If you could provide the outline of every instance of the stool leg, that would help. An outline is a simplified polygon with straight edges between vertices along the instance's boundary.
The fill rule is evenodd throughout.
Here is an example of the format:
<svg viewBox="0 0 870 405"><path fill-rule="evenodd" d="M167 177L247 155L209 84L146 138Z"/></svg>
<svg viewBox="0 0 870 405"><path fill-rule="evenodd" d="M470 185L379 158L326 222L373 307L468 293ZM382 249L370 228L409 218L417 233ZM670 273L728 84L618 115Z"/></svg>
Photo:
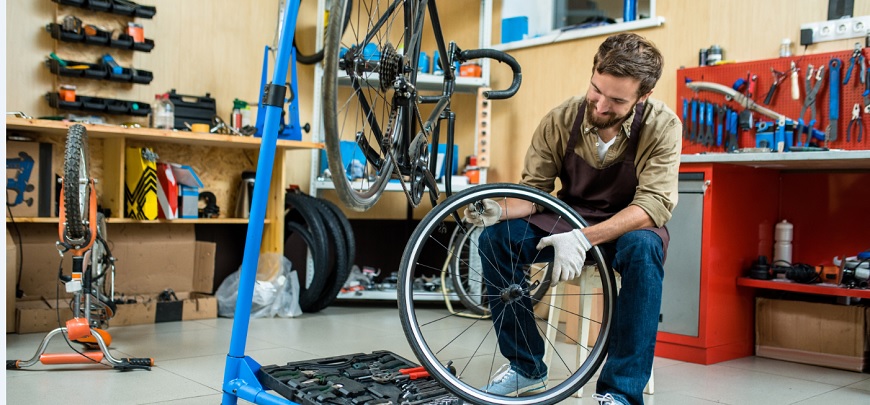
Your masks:
<svg viewBox="0 0 870 405"><path fill-rule="evenodd" d="M588 356L588 346L590 327L590 322L592 306L592 299L589 293L592 288L589 278L593 273L590 271L584 271L581 276L580 285L580 305L579 312L582 316L579 323L577 354L577 365L583 364ZM583 386L573 396L579 398L583 395Z"/></svg>
<svg viewBox="0 0 870 405"><path fill-rule="evenodd" d="M652 372L651 370L650 378L645 388L644 393L649 395L653 395L654 393L654 366Z"/></svg>
<svg viewBox="0 0 870 405"><path fill-rule="evenodd" d="M564 290L562 283L560 283L550 289L550 306L547 319L550 326L546 327L546 340L545 345L544 364L550 365L554 349L552 346L558 333L559 320L561 315L562 297Z"/></svg>

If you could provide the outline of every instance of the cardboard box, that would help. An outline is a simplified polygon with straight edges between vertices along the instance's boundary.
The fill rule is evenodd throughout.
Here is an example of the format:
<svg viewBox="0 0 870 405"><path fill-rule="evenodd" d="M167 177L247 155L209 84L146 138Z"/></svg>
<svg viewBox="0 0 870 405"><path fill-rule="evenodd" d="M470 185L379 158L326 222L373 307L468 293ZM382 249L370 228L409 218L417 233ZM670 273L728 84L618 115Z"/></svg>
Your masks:
<svg viewBox="0 0 870 405"><path fill-rule="evenodd" d="M870 308L798 301L756 298L756 352L757 356L860 372L867 370L868 351L870 351L870 328Z"/></svg>
<svg viewBox="0 0 870 405"><path fill-rule="evenodd" d="M143 220L152 220L157 218L158 212L158 205L157 194L158 182L156 160L156 155L149 148L127 147L125 158L125 217Z"/></svg>
<svg viewBox="0 0 870 405"><path fill-rule="evenodd" d="M54 217L55 195L54 179L55 175L52 169L52 144L46 143L6 141L6 150L7 203L14 217Z"/></svg>
<svg viewBox="0 0 870 405"><path fill-rule="evenodd" d="M13 333L16 329L15 321L16 295L16 288L18 267L19 259L17 246L7 226L6 239L6 333Z"/></svg>
<svg viewBox="0 0 870 405"><path fill-rule="evenodd" d="M194 226L185 224L154 224L146 226L134 224L110 224L107 237L112 247L112 255L117 258L115 289L117 298L121 296L134 302L118 305L117 314L108 322L113 326L150 323L157 321L159 294L170 288L182 304L173 304L181 307L181 318L163 318L175 320L213 318L217 316L217 301L212 294L214 271L215 243L195 241ZM53 224L32 224L23 236L22 248L25 258L21 286L28 298L17 303L20 310L15 318L17 333L46 332L58 326L55 308L58 258L54 243L57 237L57 226ZM61 285L59 301L62 308L67 308L70 296ZM68 254L63 260L64 272L69 274L71 261ZM62 323L71 317L71 312L62 316Z"/></svg>

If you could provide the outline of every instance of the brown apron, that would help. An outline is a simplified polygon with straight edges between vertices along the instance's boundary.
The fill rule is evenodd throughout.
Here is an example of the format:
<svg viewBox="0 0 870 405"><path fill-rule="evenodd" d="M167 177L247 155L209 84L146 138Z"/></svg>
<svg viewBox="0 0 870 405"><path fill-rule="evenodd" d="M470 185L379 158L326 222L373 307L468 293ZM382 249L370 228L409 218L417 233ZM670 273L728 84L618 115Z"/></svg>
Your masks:
<svg viewBox="0 0 870 405"><path fill-rule="evenodd" d="M643 120L644 104L637 104L628 139L629 144L622 160L602 169L596 169L574 152L585 114L586 100L579 107L578 113L570 133L562 168L559 176L562 184L561 189L556 196L573 208L590 226L608 219L629 205L633 199L638 185L635 162ZM553 233L569 232L573 227L554 213L548 212L533 215L527 220L541 229ZM662 240L665 257L669 241L669 234L665 226L642 228L655 232Z"/></svg>

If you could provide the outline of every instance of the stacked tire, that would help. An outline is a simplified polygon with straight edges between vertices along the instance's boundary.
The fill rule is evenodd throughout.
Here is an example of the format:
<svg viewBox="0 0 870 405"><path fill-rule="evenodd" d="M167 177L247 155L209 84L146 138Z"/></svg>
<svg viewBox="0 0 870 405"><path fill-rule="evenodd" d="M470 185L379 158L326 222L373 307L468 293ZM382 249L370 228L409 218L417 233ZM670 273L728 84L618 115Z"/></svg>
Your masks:
<svg viewBox="0 0 870 405"><path fill-rule="evenodd" d="M355 242L353 232L349 222L340 209L330 201L295 192L288 192L285 196L285 235L284 254L290 261L297 272L300 286L299 305L302 310L309 313L317 312L332 304L349 276L355 255Z"/></svg>

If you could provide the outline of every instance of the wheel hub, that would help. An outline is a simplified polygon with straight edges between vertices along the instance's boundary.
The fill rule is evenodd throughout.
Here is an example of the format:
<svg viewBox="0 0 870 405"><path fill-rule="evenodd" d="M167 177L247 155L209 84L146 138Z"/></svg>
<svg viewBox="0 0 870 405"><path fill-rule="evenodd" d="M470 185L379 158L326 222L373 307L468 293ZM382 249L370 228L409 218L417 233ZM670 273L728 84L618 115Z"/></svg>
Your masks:
<svg viewBox="0 0 870 405"><path fill-rule="evenodd" d="M503 303L508 304L515 302L521 299L527 291L517 284L512 284L501 291L500 298Z"/></svg>

